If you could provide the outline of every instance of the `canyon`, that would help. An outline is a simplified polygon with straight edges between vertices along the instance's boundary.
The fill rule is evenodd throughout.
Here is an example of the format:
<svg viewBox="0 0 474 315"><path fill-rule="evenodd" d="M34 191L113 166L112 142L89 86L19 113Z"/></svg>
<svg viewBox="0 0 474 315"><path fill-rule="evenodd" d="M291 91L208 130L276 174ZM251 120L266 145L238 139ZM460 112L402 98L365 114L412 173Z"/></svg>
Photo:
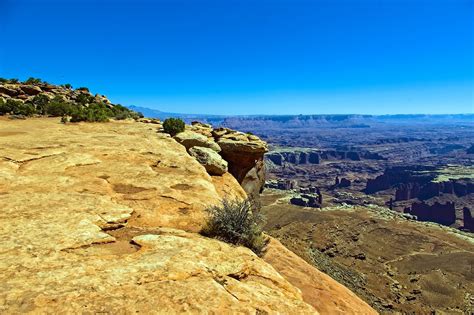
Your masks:
<svg viewBox="0 0 474 315"><path fill-rule="evenodd" d="M0 206L1 240L0 249L0 309L3 314L26 313L130 313L134 312L169 313L270 313L315 314L328 311L343 314L376 314L369 305L348 289L291 252L275 239L270 238L264 255L260 258L247 248L232 246L218 240L206 238L198 233L206 221L206 208L219 203L223 198L242 199L262 189L263 155L267 145L257 137L227 129L216 129L200 124L188 125L185 131L202 141L186 146L162 131L161 123L153 120L134 121L128 120L103 123L60 123L58 118L29 118L25 120L0 117ZM223 157L231 157L227 162L228 170L220 175L212 174L206 163L191 154L191 150L212 141L218 144ZM242 160L243 153L249 153L252 159Z"/></svg>

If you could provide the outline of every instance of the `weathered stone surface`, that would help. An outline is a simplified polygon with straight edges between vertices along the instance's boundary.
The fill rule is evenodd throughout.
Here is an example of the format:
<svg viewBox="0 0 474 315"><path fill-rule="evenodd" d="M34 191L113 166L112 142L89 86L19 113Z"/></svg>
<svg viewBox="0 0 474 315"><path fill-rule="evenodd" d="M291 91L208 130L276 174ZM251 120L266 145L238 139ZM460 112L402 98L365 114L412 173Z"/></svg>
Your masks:
<svg viewBox="0 0 474 315"><path fill-rule="evenodd" d="M58 118L44 119L29 119L25 121L12 121L0 118L1 169L0 176L9 176L0 181L3 189L0 193L0 208L4 209L15 199L21 200L23 206L27 208L31 206L25 198L25 194L34 193L36 198L48 199L53 194L59 193L57 204L61 207L72 207L80 198L71 201L67 195L85 195L80 207L93 208L95 203L87 204L88 200L87 196L110 196L114 204L134 208L134 214L129 221L129 225L147 226L169 226L191 231L199 231L205 219L204 208L219 202L219 197L211 178L200 164L186 152L185 148L165 134L157 134L152 125L128 122L116 122L105 124L60 124ZM4 167L8 170L17 169L17 172L3 171Z"/></svg>
<svg viewBox="0 0 474 315"><path fill-rule="evenodd" d="M8 84L3 84L5 85L0 85L0 93L7 95L11 97L18 95L19 93L20 92L18 87L14 85Z"/></svg>
<svg viewBox="0 0 474 315"><path fill-rule="evenodd" d="M232 200L243 200L247 198L247 195L243 188L231 174L228 172L220 176L212 176L212 179L218 193L221 198L226 198Z"/></svg>
<svg viewBox="0 0 474 315"><path fill-rule="evenodd" d="M202 123L200 122L194 121L190 126L186 126L188 129L195 132L203 135L213 140L212 131L213 129L211 125Z"/></svg>
<svg viewBox="0 0 474 315"><path fill-rule="evenodd" d="M174 137L176 141L184 146L189 150L191 148L195 146L205 147L210 148L217 152L221 150L219 146L211 139L199 133L189 130L187 130L178 134Z"/></svg>
<svg viewBox="0 0 474 315"><path fill-rule="evenodd" d="M217 152L209 148L203 147L195 146L190 148L189 152L191 156L195 157L200 164L204 166L207 172L211 175L221 175L227 172L227 168L228 164Z"/></svg>
<svg viewBox="0 0 474 315"><path fill-rule="evenodd" d="M288 282L269 265L245 248L232 246L185 231L198 231L203 222L204 208L219 201L231 191L234 196L245 194L230 174L212 177L205 172L204 168L170 137L156 132L152 125L128 122L116 122L104 124L60 124L58 119L29 119L25 121L11 121L0 117L0 226L0 313L183 313L257 313L316 314L315 309L302 300L301 292Z"/></svg>
<svg viewBox="0 0 474 315"><path fill-rule="evenodd" d="M216 128L212 133L218 144L222 150L220 153L225 160L229 163L229 171L241 184L248 195L252 197L256 198L263 188L265 181L265 165L263 161L264 153L268 151L267 144L256 136L242 133L225 128Z"/></svg>
<svg viewBox="0 0 474 315"><path fill-rule="evenodd" d="M267 246L266 252L263 259L270 264L292 284L302 291L304 300L322 314L377 314L377 312L348 289L334 280L330 277L311 266L305 261L289 250L274 238L270 238L270 242Z"/></svg>
<svg viewBox="0 0 474 315"><path fill-rule="evenodd" d="M235 248L219 241L205 238L195 234L173 229L155 229L152 235L142 232L132 238L132 242L138 246L133 250L112 250L110 245L91 245L87 248L69 248L59 251L48 248L47 243L43 242L44 247L32 249L25 248L16 250L16 255L2 255L2 279L0 295L2 312L11 313L103 313L184 313L253 313L258 310L265 312L278 312L298 314L315 314L314 309L303 301L299 290L292 286L271 267L253 254L250 250L241 247Z"/></svg>
<svg viewBox="0 0 474 315"><path fill-rule="evenodd" d="M36 95L42 92L42 89L40 87L33 85L22 85L21 88L21 90L25 93L29 95Z"/></svg>

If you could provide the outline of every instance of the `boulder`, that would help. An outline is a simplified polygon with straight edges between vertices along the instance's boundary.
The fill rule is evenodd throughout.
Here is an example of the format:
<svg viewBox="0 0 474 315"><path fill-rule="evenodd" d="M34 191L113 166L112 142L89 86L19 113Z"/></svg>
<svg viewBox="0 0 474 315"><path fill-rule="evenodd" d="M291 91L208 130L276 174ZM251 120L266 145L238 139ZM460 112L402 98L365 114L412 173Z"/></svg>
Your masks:
<svg viewBox="0 0 474 315"><path fill-rule="evenodd" d="M196 146L210 148L218 153L221 149L217 143L205 136L199 133L190 130L186 130L186 131L179 133L173 137L179 143L186 147L187 151L188 150Z"/></svg>
<svg viewBox="0 0 474 315"><path fill-rule="evenodd" d="M5 94L11 97L17 96L20 92L20 90L17 85L6 84L4 85L0 85L0 92L1 94Z"/></svg>
<svg viewBox="0 0 474 315"><path fill-rule="evenodd" d="M21 89L25 94L30 95L36 95L41 93L42 91L43 90L39 87L34 85L23 85L22 84Z"/></svg>
<svg viewBox="0 0 474 315"><path fill-rule="evenodd" d="M256 199L264 187L265 179L265 165L263 159L264 155L268 150L267 143L252 135L248 135L222 128L212 132L218 144L222 150L220 153L224 159L229 163L229 171L238 181L242 186L248 195Z"/></svg>
<svg viewBox="0 0 474 315"><path fill-rule="evenodd" d="M207 172L211 175L222 175L227 172L227 168L228 164L217 152L212 149L205 147L195 146L189 149L190 155L196 158L200 164L204 166Z"/></svg>
<svg viewBox="0 0 474 315"><path fill-rule="evenodd" d="M194 121L191 126L186 126L188 130L190 130L203 135L213 140L212 131L212 126L208 124L201 123L196 121Z"/></svg>
<svg viewBox="0 0 474 315"><path fill-rule="evenodd" d="M111 104L110 100L109 100L105 95L95 94L94 98L96 102L108 104Z"/></svg>

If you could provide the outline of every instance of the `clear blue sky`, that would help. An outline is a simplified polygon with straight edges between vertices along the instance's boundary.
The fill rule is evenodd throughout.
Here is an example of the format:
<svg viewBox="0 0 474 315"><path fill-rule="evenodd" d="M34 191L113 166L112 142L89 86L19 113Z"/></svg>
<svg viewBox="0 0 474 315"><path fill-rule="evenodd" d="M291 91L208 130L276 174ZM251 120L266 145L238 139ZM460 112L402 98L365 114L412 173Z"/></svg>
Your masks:
<svg viewBox="0 0 474 315"><path fill-rule="evenodd" d="M149 1L65 0L58 1L38 0L0 0L0 76L24 79L30 76L38 77L54 83L70 83L77 87L88 86L94 92L106 94L113 102L154 108L170 112L228 114L298 114L353 113L381 114L392 113L473 113L474 63L474 0L327 0L323 1L273 0L210 1L190 0Z"/></svg>

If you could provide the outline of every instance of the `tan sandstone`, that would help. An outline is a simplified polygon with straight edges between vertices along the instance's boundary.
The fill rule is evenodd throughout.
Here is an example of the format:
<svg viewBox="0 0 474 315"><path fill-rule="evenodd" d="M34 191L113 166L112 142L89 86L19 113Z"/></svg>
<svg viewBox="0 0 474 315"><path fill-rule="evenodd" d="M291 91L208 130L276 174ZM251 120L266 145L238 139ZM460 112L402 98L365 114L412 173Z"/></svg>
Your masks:
<svg viewBox="0 0 474 315"><path fill-rule="evenodd" d="M187 312L212 314L233 313L251 314L262 313L308 314L316 313L313 307L303 301L301 292L287 281L270 265L245 248L232 246L196 234L204 222L205 208L220 201L222 197L244 198L245 194L235 179L228 172L221 176L209 176L203 166L188 154L185 148L168 136L157 132L154 125L128 122L60 124L58 119L30 119L22 121L0 118L0 251L0 314L31 313L97 313L128 314L136 312L162 314Z"/></svg>
<svg viewBox="0 0 474 315"><path fill-rule="evenodd" d="M305 301L315 307L316 310L322 314L379 314L351 291L328 276L315 268L281 244L278 240L270 237L270 241L266 248L266 252L263 259L270 264L292 284L301 290Z"/></svg>

